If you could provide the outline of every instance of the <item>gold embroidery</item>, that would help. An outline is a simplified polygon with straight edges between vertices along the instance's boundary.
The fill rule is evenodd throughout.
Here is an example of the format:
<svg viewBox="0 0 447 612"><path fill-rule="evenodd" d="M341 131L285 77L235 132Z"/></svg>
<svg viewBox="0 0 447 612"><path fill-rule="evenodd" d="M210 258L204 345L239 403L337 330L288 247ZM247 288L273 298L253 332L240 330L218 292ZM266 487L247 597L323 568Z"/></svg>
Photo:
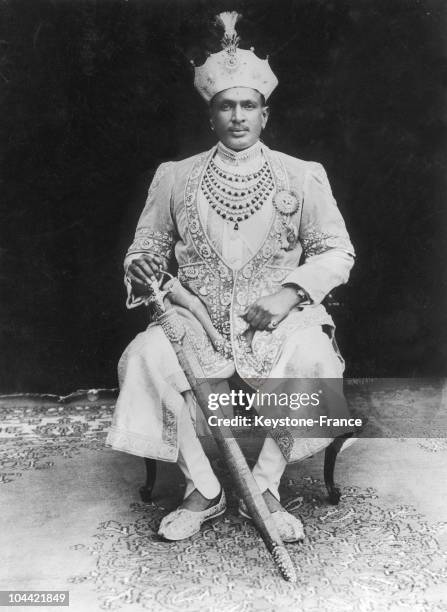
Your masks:
<svg viewBox="0 0 447 612"><path fill-rule="evenodd" d="M304 236L300 239L303 247L303 251L306 258L321 254L333 248L339 248L349 253L353 254L353 248L349 238L338 235L334 235L323 232L314 226L309 228L308 228Z"/></svg>
<svg viewBox="0 0 447 612"><path fill-rule="evenodd" d="M183 266L179 271L179 277L181 282L194 293L199 295L206 305L212 321L218 331L229 339L229 306L231 300L233 281L233 275L231 270L218 255L209 241L201 222L198 212L197 196L201 178L209 160L214 152L213 148L211 151L198 157L186 183L184 199L190 235L196 251L204 267L196 277L188 276L188 272Z"/></svg>
<svg viewBox="0 0 447 612"><path fill-rule="evenodd" d="M239 271L233 272L214 249L208 238L198 213L197 196L202 175L213 153L214 149L197 158L186 183L184 199L190 235L198 260L179 267L179 280L203 301L217 330L231 341L236 367L243 378L266 378L274 365L284 342L295 330L313 325L334 324L322 305L302 311L293 311L274 332L255 332L251 346L247 342L244 333L248 327L242 316L247 306L259 298L279 290L284 279L298 264L301 251L296 248L296 266L291 259L288 267L274 266L270 264L281 249L283 229L279 213L275 211L264 243L254 256ZM279 156L266 148L265 153L278 191L289 189L288 175Z"/></svg>
<svg viewBox="0 0 447 612"><path fill-rule="evenodd" d="M152 252L160 255L168 259L172 258L174 243L174 234L171 232L154 231L146 227L141 227L136 232L134 240L127 252L127 255L144 252Z"/></svg>

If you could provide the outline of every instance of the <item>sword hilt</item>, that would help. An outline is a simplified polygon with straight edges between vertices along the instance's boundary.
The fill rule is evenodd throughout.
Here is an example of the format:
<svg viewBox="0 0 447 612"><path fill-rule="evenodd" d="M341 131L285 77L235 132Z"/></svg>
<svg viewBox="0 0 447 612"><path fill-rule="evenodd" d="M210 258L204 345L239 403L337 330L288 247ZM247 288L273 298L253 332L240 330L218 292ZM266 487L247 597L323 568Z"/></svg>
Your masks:
<svg viewBox="0 0 447 612"><path fill-rule="evenodd" d="M143 301L146 306L150 307L156 319L160 318L166 311L164 300L165 296L172 290L172 285L163 291L161 287L166 277L170 279L175 279L172 275L166 271L162 271L159 280L155 279L146 283L148 290L148 294Z"/></svg>

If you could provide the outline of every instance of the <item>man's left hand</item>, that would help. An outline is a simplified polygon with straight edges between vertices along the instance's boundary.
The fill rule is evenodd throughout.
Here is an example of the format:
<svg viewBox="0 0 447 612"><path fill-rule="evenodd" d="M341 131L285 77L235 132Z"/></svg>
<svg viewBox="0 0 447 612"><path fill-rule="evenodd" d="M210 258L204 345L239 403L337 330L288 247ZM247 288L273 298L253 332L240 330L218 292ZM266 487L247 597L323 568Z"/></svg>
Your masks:
<svg viewBox="0 0 447 612"><path fill-rule="evenodd" d="M251 327L257 330L270 330L275 329L280 322L288 315L291 309L299 303L299 299L295 290L290 287L284 287L277 292L271 295L260 298L251 305L242 317L249 323Z"/></svg>

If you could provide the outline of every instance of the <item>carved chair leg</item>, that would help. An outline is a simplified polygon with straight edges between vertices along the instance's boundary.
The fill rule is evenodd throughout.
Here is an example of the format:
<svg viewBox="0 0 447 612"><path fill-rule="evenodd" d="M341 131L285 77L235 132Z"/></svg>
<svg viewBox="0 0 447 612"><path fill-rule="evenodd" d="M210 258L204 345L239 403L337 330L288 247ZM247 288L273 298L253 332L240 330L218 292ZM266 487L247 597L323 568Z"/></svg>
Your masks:
<svg viewBox="0 0 447 612"><path fill-rule="evenodd" d="M142 502L149 503L152 501L152 491L155 483L157 470L157 465L156 460L147 458L144 459L146 471L146 481L145 485L141 487L139 491Z"/></svg>
<svg viewBox="0 0 447 612"><path fill-rule="evenodd" d="M324 478L328 494L328 500L330 504L335 505L339 503L341 495L340 490L335 486L334 479L334 475L335 465L338 454L346 441L353 434L345 434L345 435L335 438L330 445L326 448L324 464Z"/></svg>

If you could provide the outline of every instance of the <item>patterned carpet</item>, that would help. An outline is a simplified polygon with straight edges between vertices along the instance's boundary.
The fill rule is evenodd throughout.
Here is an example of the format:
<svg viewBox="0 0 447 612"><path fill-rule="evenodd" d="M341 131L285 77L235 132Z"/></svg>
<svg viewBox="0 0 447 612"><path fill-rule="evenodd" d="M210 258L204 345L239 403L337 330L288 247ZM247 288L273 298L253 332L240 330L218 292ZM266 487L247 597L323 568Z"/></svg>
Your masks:
<svg viewBox="0 0 447 612"><path fill-rule="evenodd" d="M137 495L144 476L142 460L103 447L113 405L113 401L93 393L63 400L33 397L0 399L0 473L1 507L4 529L1 535L2 566L0 589L37 588L70 590L70 610L120 610L124 612L206 611L235 612L302 610L306 612L447 611L447 526L445 468L447 449L444 439L362 439L340 456L336 472L343 494L339 507L328 506L322 482L322 454L287 469L282 497L288 510L301 516L307 533L305 543L287 546L298 572L298 583L292 586L281 579L251 523L236 516L235 501L225 468L210 445L214 467L229 494L230 507L224 518L205 525L201 533L186 541L174 543L160 541L156 534L159 519L176 504L182 491L176 465L161 464L153 504L142 504ZM412 390L404 403L419 401L430 394ZM256 447L244 449L252 460L256 455ZM381 399L377 397L373 408L378 411Z"/></svg>

